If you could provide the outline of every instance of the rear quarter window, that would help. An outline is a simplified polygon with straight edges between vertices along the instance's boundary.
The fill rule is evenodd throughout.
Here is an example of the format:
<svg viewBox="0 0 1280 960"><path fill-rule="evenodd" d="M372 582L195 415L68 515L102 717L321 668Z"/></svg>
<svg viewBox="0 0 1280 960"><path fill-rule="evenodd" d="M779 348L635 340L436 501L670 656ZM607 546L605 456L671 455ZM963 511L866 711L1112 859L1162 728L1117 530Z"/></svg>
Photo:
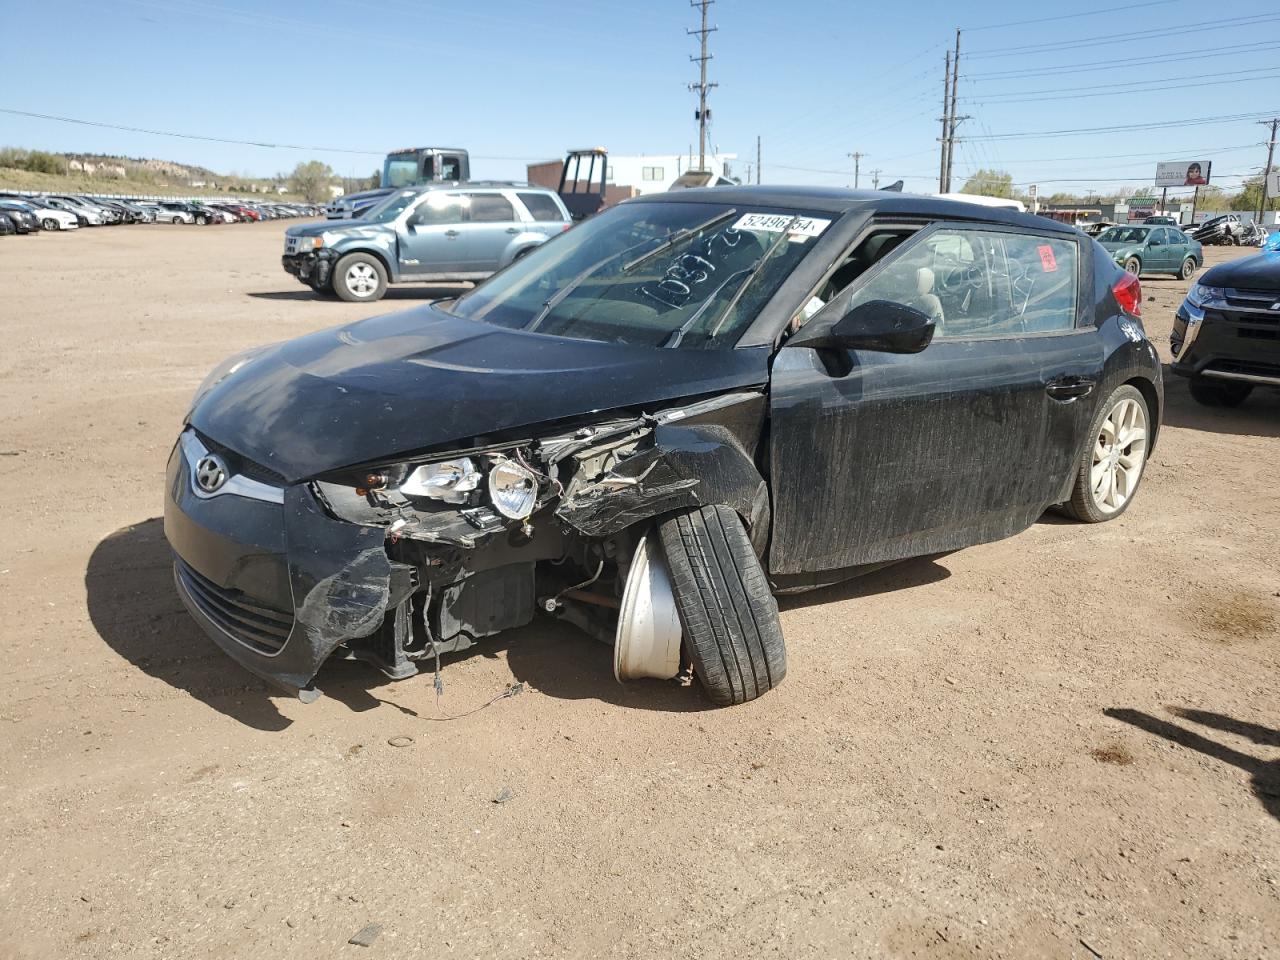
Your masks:
<svg viewBox="0 0 1280 960"><path fill-rule="evenodd" d="M518 197L535 221L563 222L566 218L553 198L546 194L538 193L517 193Z"/></svg>
<svg viewBox="0 0 1280 960"><path fill-rule="evenodd" d="M471 194L470 216L471 222L510 222L516 220L514 209L510 201L500 194Z"/></svg>

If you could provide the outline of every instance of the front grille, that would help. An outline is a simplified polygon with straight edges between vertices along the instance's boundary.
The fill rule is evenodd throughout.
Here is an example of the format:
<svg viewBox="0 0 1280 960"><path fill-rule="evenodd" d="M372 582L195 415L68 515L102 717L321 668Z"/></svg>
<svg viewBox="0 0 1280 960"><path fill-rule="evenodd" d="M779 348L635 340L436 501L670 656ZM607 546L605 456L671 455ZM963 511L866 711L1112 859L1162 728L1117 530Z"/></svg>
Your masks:
<svg viewBox="0 0 1280 960"><path fill-rule="evenodd" d="M178 557L176 564L177 575L188 596L201 613L226 633L249 648L268 655L279 652L291 632L294 620L292 612L276 610L235 590L220 587L197 572Z"/></svg>
<svg viewBox="0 0 1280 960"><path fill-rule="evenodd" d="M1275 291L1269 291L1228 288L1226 292L1226 300L1229 305L1238 309L1269 312L1276 303L1280 301L1280 294ZM1280 310L1275 312L1280 315Z"/></svg>
<svg viewBox="0 0 1280 960"><path fill-rule="evenodd" d="M287 485L287 480L283 475L240 454L228 447L215 441L198 431L194 431L199 439L209 451L218 454L225 462L231 474L244 476L272 486L283 487Z"/></svg>

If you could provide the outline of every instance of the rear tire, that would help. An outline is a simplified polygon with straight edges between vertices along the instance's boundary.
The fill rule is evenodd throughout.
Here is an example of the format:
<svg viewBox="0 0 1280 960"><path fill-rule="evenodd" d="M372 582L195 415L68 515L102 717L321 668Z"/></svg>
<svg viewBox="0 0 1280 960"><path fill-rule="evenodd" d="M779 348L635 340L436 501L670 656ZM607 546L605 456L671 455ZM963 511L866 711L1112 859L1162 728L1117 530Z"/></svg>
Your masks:
<svg viewBox="0 0 1280 960"><path fill-rule="evenodd" d="M1203 406L1235 408L1242 404L1252 392L1254 386L1248 383L1232 382L1216 382L1197 377L1189 381L1189 392L1194 400Z"/></svg>
<svg viewBox="0 0 1280 960"><path fill-rule="evenodd" d="M374 256L364 253L352 253L340 258L331 275L331 282L334 292L343 300L349 302L373 302L381 299L385 293L387 285L387 272L382 263Z"/></svg>
<svg viewBox="0 0 1280 960"><path fill-rule="evenodd" d="M1183 263L1179 275L1184 280L1189 280L1195 274L1197 267L1194 257L1187 257Z"/></svg>
<svg viewBox="0 0 1280 960"><path fill-rule="evenodd" d="M1125 271L1135 276L1139 275L1141 271L1141 263L1137 257L1131 257L1125 261L1123 268Z"/></svg>
<svg viewBox="0 0 1280 960"><path fill-rule="evenodd" d="M1152 435L1150 412L1144 397L1136 387L1126 384L1117 388L1099 408L1093 419L1079 463L1071 500L1064 505L1067 512L1080 522L1096 523L1114 519L1124 513L1132 502L1145 471L1146 458Z"/></svg>
<svg viewBox="0 0 1280 960"><path fill-rule="evenodd" d="M55 231L59 229L61 225L57 220L50 218L42 220L42 226L45 231Z"/></svg>
<svg viewBox="0 0 1280 960"><path fill-rule="evenodd" d="M763 695L782 681L786 673L785 647L776 605L763 570L738 515L725 505L711 505L669 518L658 525L684 633L684 645L699 680L712 702L724 706L743 703Z"/></svg>

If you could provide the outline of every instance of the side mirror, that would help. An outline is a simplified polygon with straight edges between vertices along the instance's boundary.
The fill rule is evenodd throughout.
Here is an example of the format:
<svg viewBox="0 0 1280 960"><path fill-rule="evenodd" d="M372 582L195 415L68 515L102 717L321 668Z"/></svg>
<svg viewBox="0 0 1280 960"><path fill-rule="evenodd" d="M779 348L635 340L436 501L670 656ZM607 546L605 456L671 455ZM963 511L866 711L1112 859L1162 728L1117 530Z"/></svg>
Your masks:
<svg viewBox="0 0 1280 960"><path fill-rule="evenodd" d="M1148 247L1158 247L1163 245L1161 240L1153 238L1148 241Z"/></svg>
<svg viewBox="0 0 1280 960"><path fill-rule="evenodd" d="M788 342L787 346L804 346L817 349L828 348L906 354L920 353L929 345L937 327L933 319L916 308L892 301L872 300L860 304L830 324L811 325L815 329L803 328Z"/></svg>

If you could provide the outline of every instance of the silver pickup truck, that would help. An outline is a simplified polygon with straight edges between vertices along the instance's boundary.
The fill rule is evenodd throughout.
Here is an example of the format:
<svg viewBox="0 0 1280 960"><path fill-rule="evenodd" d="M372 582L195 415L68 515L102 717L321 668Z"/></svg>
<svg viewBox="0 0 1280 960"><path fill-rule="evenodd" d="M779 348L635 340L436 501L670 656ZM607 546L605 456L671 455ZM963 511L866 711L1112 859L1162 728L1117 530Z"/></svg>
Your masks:
<svg viewBox="0 0 1280 960"><path fill-rule="evenodd" d="M554 190L523 184L471 182L460 184L436 184L398 189L356 219L293 226L286 233L282 264L285 270L320 293L332 292L347 302L371 302L382 298L389 283L482 280L570 226L570 215Z"/></svg>

